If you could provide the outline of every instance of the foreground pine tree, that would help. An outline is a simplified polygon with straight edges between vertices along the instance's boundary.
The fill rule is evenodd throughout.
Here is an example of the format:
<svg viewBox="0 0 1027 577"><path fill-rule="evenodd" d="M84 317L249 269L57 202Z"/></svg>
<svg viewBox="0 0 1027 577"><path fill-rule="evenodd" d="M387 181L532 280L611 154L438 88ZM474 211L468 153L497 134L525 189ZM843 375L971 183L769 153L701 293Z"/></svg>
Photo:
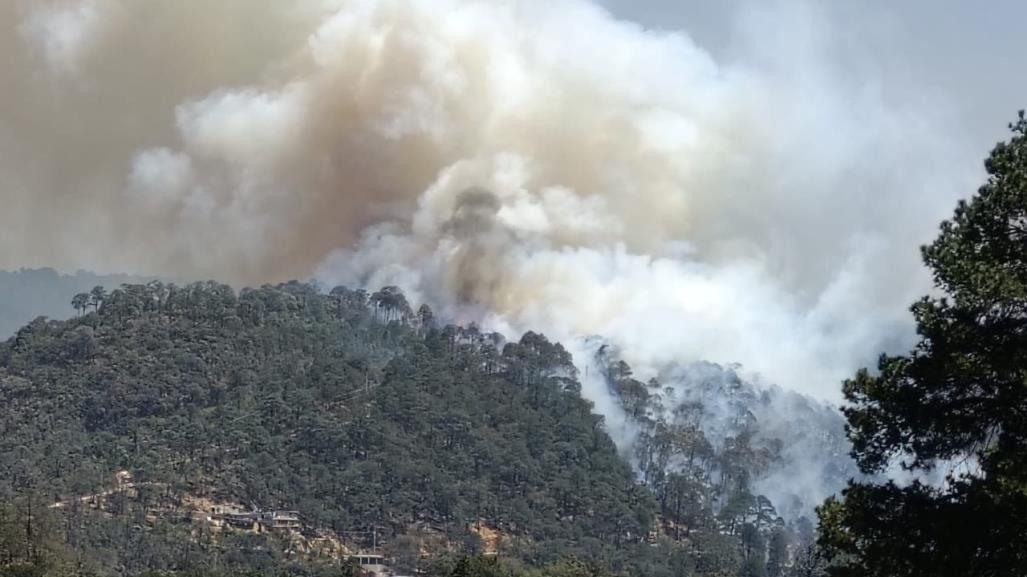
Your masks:
<svg viewBox="0 0 1027 577"><path fill-rule="evenodd" d="M924 297L912 307L921 340L909 355L880 358L878 375L863 370L845 384L846 412L855 458L866 473L876 473L899 461L912 472L951 471L943 484L851 483L841 499L828 501L820 510L822 529L821 543L835 564L830 573L839 576L1021 576L1027 574L1027 123L1021 110L1009 141L997 145L985 163L989 178L969 202L960 202L952 219L943 223L939 237L922 251L925 263L932 269L939 296Z"/></svg>

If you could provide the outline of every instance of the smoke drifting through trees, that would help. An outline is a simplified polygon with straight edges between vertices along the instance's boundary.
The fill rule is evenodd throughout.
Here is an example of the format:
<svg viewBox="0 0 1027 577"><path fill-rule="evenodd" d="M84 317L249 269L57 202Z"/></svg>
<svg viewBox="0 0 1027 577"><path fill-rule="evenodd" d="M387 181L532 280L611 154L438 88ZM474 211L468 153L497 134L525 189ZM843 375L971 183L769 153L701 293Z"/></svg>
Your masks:
<svg viewBox="0 0 1027 577"><path fill-rule="evenodd" d="M597 333L610 340L640 374L655 374L672 361L740 362L745 372L790 389L832 399L840 379L904 334L905 306L924 286L915 251L977 169L953 151L941 110L895 97L836 68L830 57L833 24L804 3L784 3L746 17L748 59L718 63L682 33L656 33L622 22L587 1L503 2L333 0L142 3L119 0L6 2L0 8L0 70L9 83L0 99L0 184L6 207L0 218L0 267L38 264L259 282L316 274L329 282L401 286L413 300L432 303L447 316L514 333L530 328L570 342ZM604 408L602 386L585 391Z"/></svg>

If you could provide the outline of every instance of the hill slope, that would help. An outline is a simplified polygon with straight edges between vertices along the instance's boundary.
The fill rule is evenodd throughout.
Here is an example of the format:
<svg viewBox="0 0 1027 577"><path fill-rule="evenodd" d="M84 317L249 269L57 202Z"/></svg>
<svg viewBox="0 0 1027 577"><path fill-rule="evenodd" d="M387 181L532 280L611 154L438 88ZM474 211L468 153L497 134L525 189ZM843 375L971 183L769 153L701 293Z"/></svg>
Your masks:
<svg viewBox="0 0 1027 577"><path fill-rule="evenodd" d="M0 468L0 568L13 563L39 564L30 552L49 551L68 568L86 566L99 575L136 575L151 570L210 575L238 570L307 575L337 574L340 558L348 552L383 547L398 570L460 575L455 555L495 553L511 566L488 569L507 576L521 564L537 567L573 557L591 560L568 575L589 574L596 569L652 577L696 575L818 575L811 524L801 518L786 523L764 495L775 479L792 479L790 490L803 491L790 455L835 446L834 414L774 391L760 394L724 368L700 364L642 383L604 346L595 360L639 435L631 450L619 456L602 420L582 397L575 367L564 348L530 332L514 343L472 327L438 326L427 306L413 312L402 294L390 287L371 295L339 287L328 294L300 282L233 293L229 287L209 282L180 287L158 283L122 286L70 321L34 320L0 346ZM258 533L229 529L221 511L297 511L300 521L291 529ZM782 402L798 403L804 426L774 425Z"/></svg>
<svg viewBox="0 0 1027 577"><path fill-rule="evenodd" d="M98 311L67 321L33 321L0 348L0 458L0 497L16 499L27 490L62 503L104 490L116 471L129 471L139 483L161 484L169 493L299 512L310 526L327 528L363 547L372 538L401 543L425 531L444 537L453 550L473 552L482 546L471 527L482 521L503 537L498 545L504 554L538 564L571 553L610 558L610 566L624 568L653 525L654 501L619 457L590 405L581 398L570 357L560 346L530 332L516 344L471 329L435 327L426 308L415 315L394 290L371 295L339 289L328 296L299 283L233 293L228 287L207 283L181 288L161 285L131 286L110 293Z"/></svg>

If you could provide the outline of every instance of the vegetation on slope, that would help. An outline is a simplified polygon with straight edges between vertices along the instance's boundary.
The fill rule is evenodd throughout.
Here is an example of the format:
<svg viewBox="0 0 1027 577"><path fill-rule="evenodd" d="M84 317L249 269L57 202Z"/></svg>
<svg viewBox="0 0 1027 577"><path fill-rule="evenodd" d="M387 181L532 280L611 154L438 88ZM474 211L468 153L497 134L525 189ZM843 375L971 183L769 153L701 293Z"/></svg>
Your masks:
<svg viewBox="0 0 1027 577"><path fill-rule="evenodd" d="M115 471L130 470L138 481L166 483L171 493L205 495L273 508L299 510L308 523L366 540L406 543L421 529L442 533L459 551L474 552L482 545L469 528L482 519L504 536L502 554L537 564L573 553L605 561L616 570L651 556L644 542L654 518L654 502L616 452L599 419L581 397L569 355L562 348L531 332L514 344L471 328L435 327L428 309L412 312L399 292L387 290L371 295L339 288L328 295L299 283L233 293L228 287L207 282L182 288L154 283L127 287L99 296L100 304L72 321L35 320L0 348L0 459L0 495L9 500L30 494L56 502L103 490ZM160 498L141 491L142 500Z"/></svg>
<svg viewBox="0 0 1027 577"><path fill-rule="evenodd" d="M583 398L569 353L541 335L528 332L516 343L471 327L438 326L427 306L415 311L394 287L371 294L339 287L326 294L310 284L294 283L241 291L211 282L179 287L156 282L88 292L73 299L80 316L67 321L36 319L0 347L0 460L0 495L25 522L45 508L73 560L104 574L138 574L145 571L313 571L338 566L337 559L298 554L298 541L278 535L237 535L182 521L189 503L237 503L264 510L298 510L308 536L334 535L356 550L383 546L399 570L432 569L438 576L460 570L459 555L496 552L504 561L492 569L513 572L586 558L594 569L656 577L682 575L817 575L821 568L810 522L786 524L752 482L758 472L776 463L771 440L754 436L752 408L759 399L738 380L723 379L729 390L703 391L737 409L731 425L716 433L697 420L714 406L666 396L658 383L638 383L626 365L609 359L608 382L642 432L636 451L637 474L617 452L601 420ZM135 480L131 492L111 490L113 478L123 470ZM24 552L36 549L22 522L11 522Z"/></svg>

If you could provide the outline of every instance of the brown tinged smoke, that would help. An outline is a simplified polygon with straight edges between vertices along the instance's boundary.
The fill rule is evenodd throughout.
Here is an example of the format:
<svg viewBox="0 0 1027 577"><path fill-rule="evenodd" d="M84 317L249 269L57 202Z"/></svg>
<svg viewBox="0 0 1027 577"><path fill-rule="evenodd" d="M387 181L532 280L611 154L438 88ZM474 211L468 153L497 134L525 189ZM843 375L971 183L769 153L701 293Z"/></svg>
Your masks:
<svg viewBox="0 0 1027 577"><path fill-rule="evenodd" d="M672 360L734 361L785 386L830 398L839 379L903 331L904 306L926 281L915 269L917 244L928 236L976 165L959 162L934 106L890 100L843 73L830 59L831 24L801 0L746 12L739 29L751 51L730 62L718 62L682 33L652 32L616 19L586 0L533 1L381 0L176 0L17 0L0 4L0 195L0 267L40 265L258 283L309 277L372 286L392 284L454 316L472 314L491 328L513 332L533 327L568 341L595 333L610 337L642 373Z"/></svg>

